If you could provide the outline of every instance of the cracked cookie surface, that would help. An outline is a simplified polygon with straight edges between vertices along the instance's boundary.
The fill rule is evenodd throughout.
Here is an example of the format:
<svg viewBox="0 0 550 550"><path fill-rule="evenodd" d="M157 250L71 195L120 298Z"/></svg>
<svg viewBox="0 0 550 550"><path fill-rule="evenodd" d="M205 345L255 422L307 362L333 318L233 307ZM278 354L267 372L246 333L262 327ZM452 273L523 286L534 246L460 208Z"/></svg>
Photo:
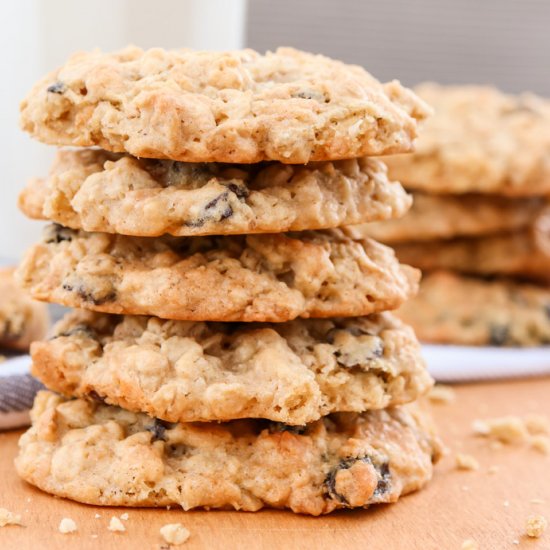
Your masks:
<svg viewBox="0 0 550 550"><path fill-rule="evenodd" d="M378 160L366 158L331 162L314 163L304 166L263 163L255 165L200 164L137 158L93 149L60 151L46 181L32 180L20 196L19 204L25 214L35 219L49 219L70 228L138 236L157 236L167 233L175 236L265 233L329 228L402 216L410 207L411 199L399 183L388 181L385 165Z"/></svg>
<svg viewBox="0 0 550 550"><path fill-rule="evenodd" d="M148 416L80 399L68 401L52 393L44 391L38 394L31 415L33 426L21 437L16 469L23 479L52 494L91 504L119 506L156 506L179 505L185 510L201 507L256 511L263 507L288 508L297 513L320 515L337 509L366 507L372 504L394 502L402 495L420 489L432 476L432 465L440 453L440 444L426 415L413 405L392 408L360 414L342 413L331 415L297 430L279 423L259 420L240 420L227 423L164 423Z"/></svg>
<svg viewBox="0 0 550 550"><path fill-rule="evenodd" d="M172 237L144 238L75 231L52 224L45 229L44 240L30 249L18 270L19 281L35 298L68 306L118 314L150 315L175 320L281 322L300 317L360 316L396 308L418 290L419 270L399 264L392 250L372 240L353 240L337 230L265 235L178 238Z"/></svg>
<svg viewBox="0 0 550 550"><path fill-rule="evenodd" d="M550 289L529 284L503 279L487 280L457 275L450 272L440 271L424 275L418 296L402 306L397 313L405 322L413 326L418 337L427 342L451 344L501 346L536 346L550 344Z"/></svg>
<svg viewBox="0 0 550 550"><path fill-rule="evenodd" d="M298 320L276 324L203 323L162 320L154 317L118 316L76 310L58 323L50 340L36 343L32 346L33 374L50 389L68 396L97 399L137 412L145 412L160 419L173 422L222 421L244 418L265 418L294 425L302 425L333 412L361 412L410 402L427 392L431 385L414 332L388 313L359 318Z"/></svg>
<svg viewBox="0 0 550 550"><path fill-rule="evenodd" d="M382 85L362 68L289 48L283 48L261 55L251 50L220 52L166 51L158 48L144 51L133 46L114 53L83 52L73 55L64 66L40 80L21 104L21 127L41 141L55 145L96 146L115 152L127 152L137 157L164 158L189 162L232 162L253 163L268 160L299 164L317 160L332 160L410 151L416 134L417 121L425 118L431 111L415 94L394 81Z"/></svg>
<svg viewBox="0 0 550 550"><path fill-rule="evenodd" d="M0 348L4 348L23 351L28 350L31 342L45 337L49 326L49 317L46 305L31 299L16 283L14 279L15 268L0 268Z"/></svg>
<svg viewBox="0 0 550 550"><path fill-rule="evenodd" d="M447 239L464 236L475 236L521 229L532 224L533 220L547 207L548 201L540 197L512 198L491 195L475 194L453 195L432 195L414 191L412 207L403 218L346 227L346 233L355 238L371 237L379 241L389 243L411 241L428 241L436 239Z"/></svg>
<svg viewBox="0 0 550 550"><path fill-rule="evenodd" d="M388 159L390 177L400 180L406 188L435 193L491 193L513 196L549 195L550 188L550 101L530 94L516 96L506 95L493 88L478 86L441 86L433 84L425 84L416 88L416 92L434 108L436 114L424 124L413 155L399 155Z"/></svg>

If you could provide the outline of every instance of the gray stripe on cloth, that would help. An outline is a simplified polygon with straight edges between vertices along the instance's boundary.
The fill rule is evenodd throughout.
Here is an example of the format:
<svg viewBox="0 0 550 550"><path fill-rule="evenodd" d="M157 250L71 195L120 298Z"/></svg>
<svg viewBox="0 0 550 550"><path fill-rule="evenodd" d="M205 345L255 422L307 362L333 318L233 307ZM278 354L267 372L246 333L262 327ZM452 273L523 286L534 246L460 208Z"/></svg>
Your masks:
<svg viewBox="0 0 550 550"><path fill-rule="evenodd" d="M0 413L8 413L16 411L23 411L31 408L36 394L39 390L45 387L28 373L24 375L17 375L0 378Z"/></svg>

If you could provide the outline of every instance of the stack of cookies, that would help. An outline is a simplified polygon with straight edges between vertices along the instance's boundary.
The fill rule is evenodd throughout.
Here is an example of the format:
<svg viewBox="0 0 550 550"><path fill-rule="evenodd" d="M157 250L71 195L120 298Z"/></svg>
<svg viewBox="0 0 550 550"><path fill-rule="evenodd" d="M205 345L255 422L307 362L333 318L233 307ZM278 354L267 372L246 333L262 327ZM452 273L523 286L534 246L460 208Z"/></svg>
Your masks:
<svg viewBox="0 0 550 550"><path fill-rule="evenodd" d="M52 220L41 242L29 251L19 270L19 281L35 298L77 308L58 324L51 339L32 346L33 372L52 392L39 393L32 414L33 426L21 439L17 468L22 477L46 491L84 502L105 505L231 508L253 511L266 506L317 515L335 510L391 501L426 484L439 448L429 420L414 402L431 384L413 331L389 313L416 293L419 275L416 269L399 264L392 250L370 239L353 239L336 227L400 217L412 202L399 183L389 182L384 164L367 156L410 152L418 123L429 111L424 103L397 82L382 85L362 69L287 48L263 56L249 50L225 53L128 49L113 54L81 53L37 84L22 105L22 128L46 143L87 148L61 150L47 179L30 182L19 203L29 217Z"/></svg>
<svg viewBox="0 0 550 550"><path fill-rule="evenodd" d="M416 89L420 96L434 106L436 113L425 125L415 154L388 159L389 173L414 192L414 206L404 219L357 228L349 234L357 236L370 235L394 246L399 259L425 270L419 296L399 310L402 318L413 325L421 339L431 342L502 346L535 346L550 343L550 170L550 103L533 95L509 96L491 88L472 86L445 87L427 84Z"/></svg>

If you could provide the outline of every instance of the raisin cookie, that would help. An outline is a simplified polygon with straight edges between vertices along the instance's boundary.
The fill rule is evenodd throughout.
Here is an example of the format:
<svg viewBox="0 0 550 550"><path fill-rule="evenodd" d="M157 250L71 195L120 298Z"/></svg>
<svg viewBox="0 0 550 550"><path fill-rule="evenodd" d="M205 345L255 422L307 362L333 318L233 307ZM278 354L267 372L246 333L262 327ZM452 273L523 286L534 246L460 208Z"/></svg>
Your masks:
<svg viewBox="0 0 550 550"><path fill-rule="evenodd" d="M528 94L517 96L506 95L493 88L477 86L439 86L432 83L417 87L416 92L434 107L436 114L424 124L414 155L401 155L387 159L391 177L401 181L407 188L436 193L494 193L513 196L549 195L550 188L550 101Z"/></svg>
<svg viewBox="0 0 550 550"><path fill-rule="evenodd" d="M413 205L404 218L351 226L346 229L346 233L355 238L371 237L382 242L391 243L408 241L412 238L416 241L426 241L438 239L446 239L463 236L475 236L516 230L528 226L548 206L548 201L540 197L511 198L492 195L473 194L455 195L431 195L415 191Z"/></svg>
<svg viewBox="0 0 550 550"><path fill-rule="evenodd" d="M15 268L0 268L0 348L27 351L31 342L45 337L49 326L49 317L46 305L32 300L17 286L13 276Z"/></svg>
<svg viewBox="0 0 550 550"><path fill-rule="evenodd" d="M93 398L137 412L145 412L160 419L173 422L224 421L242 418L265 418L294 425L302 425L333 412L361 412L410 402L426 392L431 385L414 332L388 313L359 318L320 320L298 320L276 324L204 323L162 320L154 317L118 316L75 310L56 326L52 340L32 344L33 372L48 388L68 396Z"/></svg>
<svg viewBox="0 0 550 550"><path fill-rule="evenodd" d="M542 282L550 282L550 208L536 220L533 226L519 231L485 236L424 242L397 243L394 248L399 259L423 270L448 269L464 273L486 275L503 275L518 276Z"/></svg>
<svg viewBox="0 0 550 550"><path fill-rule="evenodd" d="M199 164L163 160L141 159L93 149L60 151L47 181L33 180L21 194L19 203L24 213L33 218L49 219L70 228L138 236L158 236L167 233L176 236L266 233L328 228L401 216L409 209L412 200L399 183L388 181L385 166L379 161L367 158L310 164L306 166L285 165L278 163L264 163L249 165Z"/></svg>
<svg viewBox="0 0 550 550"><path fill-rule="evenodd" d="M32 426L21 438L16 467L19 475L27 481L52 494L91 504L114 506L143 506L160 507L178 505L187 510L199 507L256 511L264 507L289 508L294 512L315 515L326 514L336 509L367 507L372 504L394 502L402 495L419 489L429 481L441 448L428 417L413 405L358 414L340 412L298 429L265 420L239 420L227 423L166 423L147 416L81 399L66 400L50 392L43 391L38 394L31 414Z"/></svg>
<svg viewBox="0 0 550 550"><path fill-rule="evenodd" d="M324 57L286 48L260 55L252 50L225 52L197 52L186 50L141 49L129 47L116 53L83 52L73 55L64 66L38 82L21 105L21 127L43 142L57 145L96 146L115 152L127 152L137 157L162 158L190 162L228 162L255 163L265 160L302 164L317 160L331 160L411 151L418 123L430 113L430 108L412 92L394 81L383 85L363 69Z"/></svg>
<svg viewBox="0 0 550 550"><path fill-rule="evenodd" d="M535 346L550 344L550 289L533 285L505 280L487 280L457 275L450 272L440 271L425 275L421 283L419 295L402 306L397 313L404 321L412 325L420 339L427 342L468 345L513 346Z"/></svg>
<svg viewBox="0 0 550 550"><path fill-rule="evenodd" d="M79 232L53 224L46 228L43 241L29 250L18 271L19 280L34 298L69 306L111 313L152 315L167 319L209 321L283 322L299 317L359 316L396 308L417 291L419 271L399 264L392 250L371 240L353 240L338 230L264 235L214 237L168 237L150 238Z"/></svg>

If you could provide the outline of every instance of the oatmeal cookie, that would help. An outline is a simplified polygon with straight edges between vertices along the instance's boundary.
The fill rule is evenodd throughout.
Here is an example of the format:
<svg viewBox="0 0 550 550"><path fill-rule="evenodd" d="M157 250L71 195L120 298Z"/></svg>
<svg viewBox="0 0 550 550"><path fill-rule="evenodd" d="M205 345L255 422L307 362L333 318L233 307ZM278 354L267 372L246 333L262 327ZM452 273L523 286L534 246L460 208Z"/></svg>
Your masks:
<svg viewBox="0 0 550 550"><path fill-rule="evenodd" d="M114 53L83 52L73 55L64 66L39 81L21 104L21 124L23 129L43 142L57 145L96 146L115 152L127 152L135 156L191 162L224 162L255 163L265 160L304 164L308 162L407 152L412 150L418 122L430 113L429 107L413 93L395 81L382 84L360 67L347 65L320 55L314 55L285 47L262 55L252 50L225 52L166 51L158 48L145 51L133 46Z"/></svg>
<svg viewBox="0 0 550 550"><path fill-rule="evenodd" d="M361 412L410 402L429 390L431 385L414 332L388 313L356 318L294 320L287 323L270 324L204 323L162 320L154 317L118 316L77 310L64 318L56 327L52 339L32 344L33 374L50 389L68 396L99 399L135 412L145 412L160 419L173 422L224 421L242 418L265 418L294 425L302 425L333 412Z"/></svg>
<svg viewBox="0 0 550 550"><path fill-rule="evenodd" d="M412 325L420 339L427 342L468 345L509 346L535 346L550 344L550 289L544 287L502 279L488 280L457 275L450 272L440 271L425 275L421 283L419 296L402 306L397 313L404 321Z"/></svg>
<svg viewBox="0 0 550 550"><path fill-rule="evenodd" d="M167 233L176 236L266 233L328 228L401 216L409 209L412 200L399 183L388 181L385 166L378 160L365 158L341 161L313 163L303 166L263 163L251 165L201 164L138 158L90 149L60 151L46 181L33 180L21 194L19 204L25 214L35 219L49 219L70 228L138 236L158 236Z"/></svg>
<svg viewBox="0 0 550 550"><path fill-rule="evenodd" d="M413 205L404 218L350 226L346 228L346 233L355 238L371 237L379 241L389 243L411 241L427 241L465 236L475 236L512 231L526 227L547 207L548 201L540 197L511 198L492 195L473 194L455 195L432 195L419 192L413 192Z"/></svg>
<svg viewBox="0 0 550 550"><path fill-rule="evenodd" d="M167 319L209 321L283 322L299 317L359 316L396 308L417 291L419 272L412 267L399 265L392 250L371 240L353 240L337 230L283 234L213 237L173 237L145 238L74 231L54 224L46 228L43 241L29 250L18 271L19 280L34 298L68 306L118 314L152 315Z"/></svg>
<svg viewBox="0 0 550 550"><path fill-rule="evenodd" d="M4 348L23 351L28 350L32 341L45 337L49 326L49 317L46 305L31 299L17 285L13 276L15 268L0 268L0 348Z"/></svg>
<svg viewBox="0 0 550 550"><path fill-rule="evenodd" d="M409 188L434 193L495 193L512 196L548 195L550 191L550 101L528 94L516 96L506 95L493 88L478 86L441 86L433 84L425 84L416 89L417 93L434 107L436 114L423 125L414 155L400 155L388 159L389 174Z"/></svg>
<svg viewBox="0 0 550 550"><path fill-rule="evenodd" d="M396 243L394 247L398 258L423 270L448 269L469 274L518 276L546 283L550 281L550 209L547 209L544 215L539 216L533 226L514 232L475 237L423 242Z"/></svg>
<svg viewBox="0 0 550 550"><path fill-rule="evenodd" d="M425 413L410 405L363 413L341 413L325 417L300 429L264 420L239 420L227 423L166 423L145 415L81 399L66 400L50 392L43 391L38 394L31 414L33 425L22 437L16 464L19 475L27 481L52 494L91 504L114 506L141 506L162 507L179 504L184 510L200 507L256 511L263 507L289 508L294 512L315 515L326 514L336 509L366 507L372 504L394 502L402 495L421 488L432 476L432 465L440 454L440 444Z"/></svg>

